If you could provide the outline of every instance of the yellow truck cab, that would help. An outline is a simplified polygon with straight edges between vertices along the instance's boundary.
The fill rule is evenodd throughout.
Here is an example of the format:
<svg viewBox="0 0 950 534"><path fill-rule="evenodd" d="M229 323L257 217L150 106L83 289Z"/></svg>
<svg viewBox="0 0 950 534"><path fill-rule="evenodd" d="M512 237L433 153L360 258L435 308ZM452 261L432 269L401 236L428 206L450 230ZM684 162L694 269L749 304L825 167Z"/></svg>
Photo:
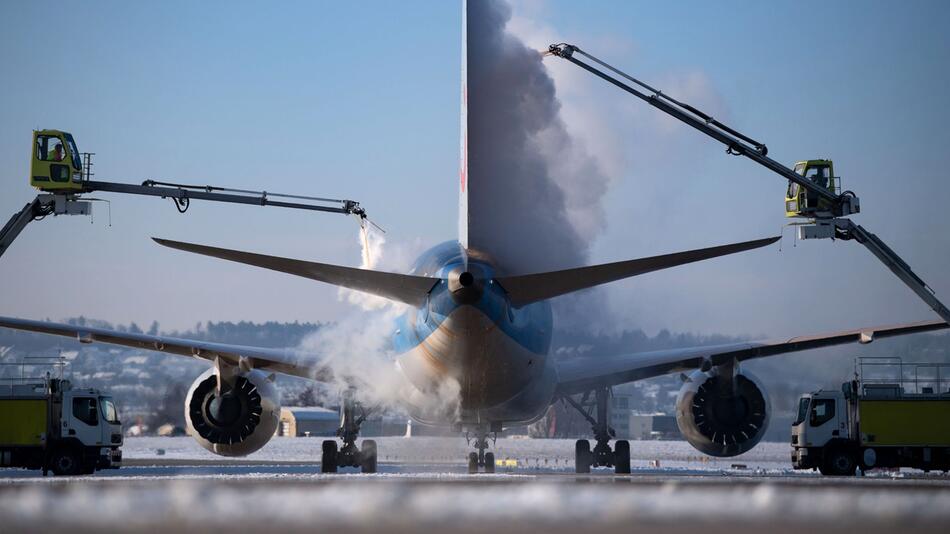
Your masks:
<svg viewBox="0 0 950 534"><path fill-rule="evenodd" d="M82 189L82 164L80 154L71 134L57 130L39 130L33 132L30 182L32 186L43 191L56 192L78 191Z"/></svg>
<svg viewBox="0 0 950 534"><path fill-rule="evenodd" d="M827 200L821 199L816 195L809 192L798 184L790 181L788 187L785 199L786 217L804 217L811 218L822 212L827 212L831 211L831 205ZM814 183L831 191L836 194L840 193L840 177L835 176L833 170L833 161L819 159L815 160L800 161L795 164L794 171L801 176L809 179Z"/></svg>

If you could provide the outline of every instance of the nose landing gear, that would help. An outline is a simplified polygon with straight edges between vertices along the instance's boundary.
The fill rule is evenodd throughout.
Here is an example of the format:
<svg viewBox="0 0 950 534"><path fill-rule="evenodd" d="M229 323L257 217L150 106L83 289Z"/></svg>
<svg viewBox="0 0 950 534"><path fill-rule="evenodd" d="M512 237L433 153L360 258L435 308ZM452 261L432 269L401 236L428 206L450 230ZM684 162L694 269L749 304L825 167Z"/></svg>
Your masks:
<svg viewBox="0 0 950 534"><path fill-rule="evenodd" d="M366 410L355 398L355 394L351 389L343 393L343 404L341 410L341 424L336 434L342 439L342 447L338 448L337 440L325 440L322 444L321 473L336 473L339 467L359 467L363 473L375 473L377 469L377 446L375 440L363 440L361 450L356 444L361 425L373 410Z"/></svg>
<svg viewBox="0 0 950 534"><path fill-rule="evenodd" d="M592 451L588 440L577 440L575 447L575 473L590 473L591 467L614 467L616 474L630 474L630 449L628 440L616 440L614 448L610 447L609 441L616 436L615 430L608 425L608 399L610 391L608 387L595 389L595 397L596 419L583 406L589 395L588 392L580 404L568 396L562 397L591 423L596 444Z"/></svg>
<svg viewBox="0 0 950 534"><path fill-rule="evenodd" d="M485 473L491 474L495 472L495 458L493 452L487 452L489 435L490 433L493 444L497 439L497 431L490 431L490 427L486 425L480 425L474 429L474 437L468 432L466 432L466 440L478 450L469 454L468 463L468 470L469 474L474 474L478 473L481 467Z"/></svg>

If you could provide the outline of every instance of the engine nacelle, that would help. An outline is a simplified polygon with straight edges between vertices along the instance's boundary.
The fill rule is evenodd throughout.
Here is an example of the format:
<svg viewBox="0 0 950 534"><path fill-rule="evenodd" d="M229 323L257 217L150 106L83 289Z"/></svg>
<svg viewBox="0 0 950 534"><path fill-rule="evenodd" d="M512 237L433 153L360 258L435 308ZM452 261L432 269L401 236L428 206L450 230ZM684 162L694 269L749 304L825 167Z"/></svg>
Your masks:
<svg viewBox="0 0 950 534"><path fill-rule="evenodd" d="M185 400L185 418L189 432L201 446L216 454L224 456L243 456L256 451L266 444L275 433L279 422L280 406L278 392L266 373L256 370L237 374L234 378L234 387L222 396L217 395L217 381L213 367L198 377L190 388Z"/></svg>
<svg viewBox="0 0 950 534"><path fill-rule="evenodd" d="M746 372L737 372L734 377L734 385L730 387L728 379L723 373L732 373L732 369L714 368L706 372L698 370L690 375L678 395L676 403L676 420L681 433L690 444L700 451L711 456L724 457L739 455L751 449L761 440L768 426L770 414L770 400L756 377Z"/></svg>

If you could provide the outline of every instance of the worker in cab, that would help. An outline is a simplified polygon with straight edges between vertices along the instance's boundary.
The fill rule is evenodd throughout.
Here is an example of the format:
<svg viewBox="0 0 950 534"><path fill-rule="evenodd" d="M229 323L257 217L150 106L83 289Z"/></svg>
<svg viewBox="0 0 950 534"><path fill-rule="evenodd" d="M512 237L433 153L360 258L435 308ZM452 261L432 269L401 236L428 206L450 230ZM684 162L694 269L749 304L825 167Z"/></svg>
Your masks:
<svg viewBox="0 0 950 534"><path fill-rule="evenodd" d="M57 143L54 148L49 154L47 159L50 161L63 161L65 155L63 146L61 143Z"/></svg>

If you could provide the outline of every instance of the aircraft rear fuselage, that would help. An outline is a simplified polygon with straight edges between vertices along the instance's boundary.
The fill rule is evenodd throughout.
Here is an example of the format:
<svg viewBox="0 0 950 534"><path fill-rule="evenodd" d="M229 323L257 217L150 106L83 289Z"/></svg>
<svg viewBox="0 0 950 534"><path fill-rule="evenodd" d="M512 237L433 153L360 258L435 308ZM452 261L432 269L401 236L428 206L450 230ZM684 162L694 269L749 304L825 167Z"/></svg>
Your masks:
<svg viewBox="0 0 950 534"><path fill-rule="evenodd" d="M490 258L480 257L477 252L463 249L457 242L446 242L429 250L418 259L410 274L441 278L422 307L410 310L398 320L394 338L394 348L399 355L397 362L411 385L427 398L440 391L457 389L459 406L446 412L429 410L409 402L414 417L425 422L440 423L526 423L541 417L551 402L556 384L556 373L548 357L552 336L552 314L550 304L544 301L517 308L511 305L504 289L495 279L496 267Z"/></svg>

